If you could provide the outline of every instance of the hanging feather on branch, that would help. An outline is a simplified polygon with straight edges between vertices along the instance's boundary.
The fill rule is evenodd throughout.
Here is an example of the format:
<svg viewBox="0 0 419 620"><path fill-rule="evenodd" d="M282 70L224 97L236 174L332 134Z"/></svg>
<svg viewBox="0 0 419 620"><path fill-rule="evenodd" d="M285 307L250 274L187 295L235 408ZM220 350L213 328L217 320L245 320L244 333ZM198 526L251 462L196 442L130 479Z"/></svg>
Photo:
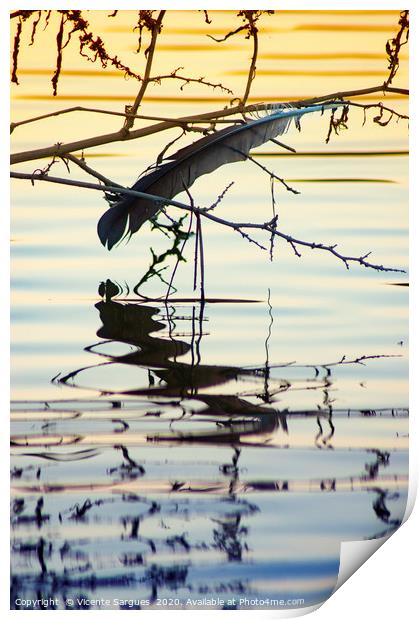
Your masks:
<svg viewBox="0 0 419 620"><path fill-rule="evenodd" d="M224 164L242 161L248 158L251 149L262 145L287 131L292 120L299 126L299 120L302 115L337 107L343 103L335 103L314 105L303 108L292 108L282 105L272 113L240 125L230 126L204 137L169 156L165 162L152 171L138 179L131 189L137 191L151 194L170 199L185 190L190 188L199 177L214 171ZM130 196L123 197L100 218L97 229L101 243L110 250L113 246L126 237L130 238L141 226L161 209L162 205L147 199Z"/></svg>

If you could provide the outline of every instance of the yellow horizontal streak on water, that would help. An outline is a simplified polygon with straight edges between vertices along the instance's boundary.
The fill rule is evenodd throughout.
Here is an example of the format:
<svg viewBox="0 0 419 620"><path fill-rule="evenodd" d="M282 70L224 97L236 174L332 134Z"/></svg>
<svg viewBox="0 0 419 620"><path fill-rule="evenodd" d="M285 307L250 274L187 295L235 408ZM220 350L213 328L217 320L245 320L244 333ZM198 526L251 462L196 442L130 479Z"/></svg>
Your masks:
<svg viewBox="0 0 419 620"><path fill-rule="evenodd" d="M90 158L105 158L122 157L126 157L129 155L126 153L116 153L90 152L86 152L82 154L85 159ZM78 157L81 157L81 154L79 154Z"/></svg>
<svg viewBox="0 0 419 620"><path fill-rule="evenodd" d="M315 178L311 179L286 179L290 182L307 183L397 183L396 181L388 179L382 179L344 178Z"/></svg>
<svg viewBox="0 0 419 620"><path fill-rule="evenodd" d="M311 152L299 152L295 153L283 152L259 152L249 153L254 157L365 157L388 156L408 156L410 151L331 151L313 151Z"/></svg>
<svg viewBox="0 0 419 620"><path fill-rule="evenodd" d="M162 43L158 42L158 52L163 51L167 51L171 52L176 51L219 51L226 52L226 49L219 45L217 45L215 41L211 44L190 44L168 43ZM243 41L242 45L236 45L228 44L228 52L233 51L242 50L245 46L245 42Z"/></svg>
<svg viewBox="0 0 419 620"><path fill-rule="evenodd" d="M126 102L130 95L60 95L53 97L52 95L18 94L13 99L20 100L55 101L122 101ZM220 102L224 103L230 100L231 96L227 95L223 97L218 96L208 97L189 97L182 94L181 98L177 97L153 96L145 96L144 101L160 103L170 103L179 104L180 100L183 103L203 103ZM285 95L281 94L280 98L272 96L250 97L248 102L252 103L265 102L290 101L307 99L313 95ZM405 99L405 95L400 95L396 93L386 94L386 100ZM377 97L379 98L379 92L376 97L370 96L362 96L362 101L376 101ZM131 98L135 100L135 93Z"/></svg>
<svg viewBox="0 0 419 620"><path fill-rule="evenodd" d="M376 71L372 70L335 70L337 69L329 70L312 70L308 69L303 71L300 70L266 69L257 70L257 75L264 76L302 76L341 77L357 76L368 77L376 77L385 78L387 75L387 71L383 70ZM225 75L232 75L243 76L248 74L248 70L232 70L224 72Z"/></svg>
<svg viewBox="0 0 419 620"><path fill-rule="evenodd" d="M286 14L285 15L297 16L301 14L310 15L318 15L316 14L327 15L331 14L338 15L351 15L359 17L368 14L387 16L398 16L400 11L392 10L286 10L278 9L274 12L278 15ZM237 11L231 9L227 10L209 9L207 12L210 18L215 14L223 14L236 15Z"/></svg>
<svg viewBox="0 0 419 620"><path fill-rule="evenodd" d="M275 70L269 69L257 69L258 76L265 75L274 75L307 76L313 75L324 76L386 76L388 72L384 69L380 70L346 70L342 69L308 70L302 71L298 70L286 69ZM297 55L298 54L267 54L259 56L261 58L275 60L313 60L366 59L378 59L383 61L383 55L378 54L374 55L362 54L355 55L337 54ZM66 68L61 70L60 75L63 77L67 76L80 77L116 77L120 78L124 71L110 68L90 69L70 69ZM18 70L19 76L52 76L54 68L27 68ZM248 74L248 69L241 70L232 70L224 72L225 75L236 75L240 76ZM174 46L167 46L167 51L179 51L181 48ZM195 46L195 51L206 49L201 46ZM192 49L185 46L182 50L187 51Z"/></svg>
<svg viewBox="0 0 419 620"><path fill-rule="evenodd" d="M173 27L175 26L164 27L162 31L162 35L200 35L204 37L210 35L219 38L224 37L229 31L229 26L216 28L212 27L209 28L207 24L203 24L202 26L192 27ZM127 25L113 25L106 28L106 32L118 34L120 33L127 34ZM279 32L277 28L258 24L258 33L272 33ZM286 29L281 31L290 31ZM178 13L182 11L177 11ZM233 29L237 27L236 25Z"/></svg>
<svg viewBox="0 0 419 620"><path fill-rule="evenodd" d="M101 69L62 69L59 76L93 77L120 77L124 75L124 71L114 69L105 68ZM18 73L21 75L52 76L54 69L33 68L31 69L19 69Z"/></svg>
<svg viewBox="0 0 419 620"><path fill-rule="evenodd" d="M369 24L343 24L336 23L332 24L301 24L294 27L293 30L302 31L330 31L334 32L343 31L341 32L347 31L354 32L358 31L367 32L391 32L395 30L394 25L376 24L375 25Z"/></svg>
<svg viewBox="0 0 419 620"><path fill-rule="evenodd" d="M346 59L352 60L357 59L363 60L367 59L384 61L385 57L383 53L373 53L350 51L352 52L310 53L305 54L301 53L290 54L286 53L263 53L259 55L259 58L275 60L323 60ZM399 60L407 59L407 55L399 54Z"/></svg>
<svg viewBox="0 0 419 620"><path fill-rule="evenodd" d="M86 492L90 491L101 492L128 492L134 489L138 493L151 492L149 493L173 492L173 485L166 480L147 480L143 478L130 481L116 481L112 483L89 483L81 484L64 482L28 485L12 485L11 490L12 494L35 493L45 494L68 492ZM288 484L287 492L307 493L320 492L327 493L331 491L329 487L321 487L322 480L290 480L272 480L267 488L259 487L257 482L245 481L239 482L234 490L238 493L244 493L283 492L283 482ZM359 491L372 488L374 481L375 485L379 484L392 489L406 489L408 482L408 476L402 475L381 475L375 480L352 477L351 478L335 479L334 491L339 492ZM229 489L229 484L223 480L197 480L185 480L183 486L177 493L199 492L203 491L207 494L225 494ZM273 485L277 486L276 490Z"/></svg>
<svg viewBox="0 0 419 620"><path fill-rule="evenodd" d="M345 15L354 16L358 17L366 15L377 15L393 17L399 17L399 11L389 10L304 10L290 11L284 10L286 11L280 11L281 15L282 13L295 16L304 15L325 15L323 16L332 15Z"/></svg>

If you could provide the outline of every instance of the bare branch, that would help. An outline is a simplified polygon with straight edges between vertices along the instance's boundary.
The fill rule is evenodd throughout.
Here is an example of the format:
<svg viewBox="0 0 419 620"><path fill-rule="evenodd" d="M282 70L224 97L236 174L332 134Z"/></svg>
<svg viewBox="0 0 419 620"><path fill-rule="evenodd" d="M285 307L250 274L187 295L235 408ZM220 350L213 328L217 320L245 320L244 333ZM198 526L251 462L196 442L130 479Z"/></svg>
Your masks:
<svg viewBox="0 0 419 620"><path fill-rule="evenodd" d="M107 134L92 137L65 144L59 143L48 147L15 153L11 155L10 160L12 164L53 156L62 156L70 152L79 151L109 143L135 139L160 132L169 129L174 125L186 122L213 120L247 112L264 111L276 108L275 104L253 104L244 107L240 105L194 116L165 121L143 128L126 132L122 130ZM352 97L380 92L396 93L408 96L409 90L380 85L375 87L356 90L338 92L314 98L287 102L291 105L301 107L312 104L344 99L348 97Z"/></svg>
<svg viewBox="0 0 419 620"><path fill-rule="evenodd" d="M329 143L330 138L333 130L336 135L338 135L339 131L343 129L347 129L347 124L349 107L346 105L340 108L340 114L336 119L335 114L338 109L332 109L330 119L328 133L326 139L326 143Z"/></svg>
<svg viewBox="0 0 419 620"><path fill-rule="evenodd" d="M95 38L92 32L88 30L89 24L82 16L82 11L64 11L67 15L68 20L73 22L74 25L72 30L69 34L69 38L75 32L79 33L79 52L83 57L92 62L99 60L104 69L110 64L119 70L124 72L125 75L132 77L138 80L142 79L140 75L134 72L120 61L117 56L111 57L105 48L103 41L99 36ZM93 58L89 57L83 50L88 49L93 54Z"/></svg>
<svg viewBox="0 0 419 620"><path fill-rule="evenodd" d="M154 168L159 166L163 160L166 153L171 147L185 135L185 130L183 129L181 133L168 143L165 146L162 150L158 155L155 162L150 168Z"/></svg>
<svg viewBox="0 0 419 620"><path fill-rule="evenodd" d="M234 183L234 181L231 181L225 188L222 192L217 198L215 202L209 207L208 207L204 210L209 211L214 210L220 203L221 202L228 191L232 186Z"/></svg>
<svg viewBox="0 0 419 620"><path fill-rule="evenodd" d="M286 190L298 195L298 194L302 193L297 190L296 190L287 184L285 180L279 177L251 156L247 154L246 158L264 171L270 175L270 177L280 182L286 189Z"/></svg>
<svg viewBox="0 0 419 620"><path fill-rule="evenodd" d="M255 245L261 249L265 251L267 251L267 250L266 246L265 246L256 240L252 238L249 234L245 233L241 228L234 228L234 230L240 234L242 238L246 240L250 243Z"/></svg>
<svg viewBox="0 0 419 620"><path fill-rule="evenodd" d="M142 44L142 40L143 30L147 30L150 32L152 32L156 21L153 16L154 10L138 10L138 18L137 25L133 28L134 31L139 30L138 43L136 53L140 53ZM149 47L145 51L145 56L147 56L148 51Z"/></svg>
<svg viewBox="0 0 419 620"><path fill-rule="evenodd" d="M75 164L92 176L103 182L103 183L108 186L123 187L118 184L104 176L86 164L85 160L83 157L80 159L73 155L69 153L63 159L73 162Z"/></svg>
<svg viewBox="0 0 419 620"><path fill-rule="evenodd" d="M212 35L208 34L207 35L208 37L218 43L226 41L226 40L232 36L233 36L238 33L248 29L248 25L246 24L239 27L233 31L231 31L221 38L217 38Z"/></svg>
<svg viewBox="0 0 419 620"><path fill-rule="evenodd" d="M35 36L37 28L38 25L41 19L42 13L41 9L39 12L38 10L38 18L34 20L32 27L31 38L29 45L30 46L32 46L34 43Z"/></svg>
<svg viewBox="0 0 419 620"><path fill-rule="evenodd" d="M204 288L205 272L204 254L203 243L203 237L201 217L200 214L196 214L197 222L197 233L199 249L200 276L200 287L201 301L205 301L205 286Z"/></svg>
<svg viewBox="0 0 419 620"><path fill-rule="evenodd" d="M309 105L326 101L341 100L352 97L367 95L376 93L377 92L398 94L408 96L409 94L409 89L398 88L389 86L383 84L374 87L345 91L338 91L327 95L301 100L296 100L288 102L291 105Z"/></svg>
<svg viewBox="0 0 419 620"><path fill-rule="evenodd" d="M57 94L57 89L62 63L63 38L64 27L65 23L65 17L66 16L62 15L59 29L56 37L57 49L57 56L56 67L55 71L51 80L53 87L53 95L56 96Z"/></svg>
<svg viewBox="0 0 419 620"><path fill-rule="evenodd" d="M208 12L207 10L203 10L205 18L205 23L210 24L212 23L209 17Z"/></svg>
<svg viewBox="0 0 419 620"><path fill-rule="evenodd" d="M261 230L277 236L283 239L293 247L298 246L324 251L330 253L343 262L348 270L350 263L357 263L365 267L384 272L396 272L405 273L404 269L391 268L372 263L366 260L370 253L359 257L343 255L336 250L336 245L329 245L317 242L308 242L286 234L276 229L276 222L274 217L270 222L260 223L234 222L223 219L202 208L191 206L166 198L119 187L101 185L48 176L44 174L32 174L10 172L12 178L31 180L32 184L38 180L113 193L118 195L123 194L144 198L162 206L168 205L200 215L217 223L231 228L247 238L246 230Z"/></svg>
<svg viewBox="0 0 419 620"><path fill-rule="evenodd" d="M256 63L258 52L258 30L255 22L257 19L257 15L255 21L254 13L258 13L255 11L243 11L248 21L249 25L249 34L253 40L253 53L249 69L245 92L241 101L242 106L246 105L250 92L251 85L256 75Z"/></svg>
<svg viewBox="0 0 419 620"><path fill-rule="evenodd" d="M279 146L291 152L295 153L298 151L292 147L281 142L274 138L270 138L270 141L278 146Z"/></svg>
<svg viewBox="0 0 419 620"><path fill-rule="evenodd" d="M243 108L246 105L250 92L251 85L256 75L256 63L258 52L258 29L256 24L259 19L264 13L271 14L275 11L246 10L242 10L237 13L237 17L242 17L245 23L234 30L229 32L221 39L208 35L211 39L219 43L224 41L240 32L246 32L246 39L252 38L253 42L253 50L252 57L249 68L247 81L243 98L238 101Z"/></svg>
<svg viewBox="0 0 419 620"><path fill-rule="evenodd" d="M97 108L92 108L81 106L75 106L68 108L59 110L35 117L16 122L10 123L10 134L19 126L61 115L74 112L87 112L126 117L131 116L136 119L160 121L170 123L174 126L179 126L186 127L187 124L206 122L212 124L235 123L242 124L246 121L242 119L209 119L209 120L185 117L182 119L172 119L167 117L144 115L132 115L125 112L118 112L110 110L106 110ZM276 142L285 148L292 150L291 148Z"/></svg>
<svg viewBox="0 0 419 620"><path fill-rule="evenodd" d="M409 116L401 114L392 108L385 106L382 102L371 104L364 104L356 102L351 101L346 104L353 107L358 107L364 109L364 125L366 121L366 111L370 109L377 108L379 109L379 115L373 118L373 122L380 124L382 126L386 126L392 119L394 115L397 121L400 120L409 120ZM389 116L387 120L383 120L384 115L384 111L388 112Z"/></svg>
<svg viewBox="0 0 419 620"><path fill-rule="evenodd" d="M74 33L77 33L79 41L79 52L81 56L92 62L99 60L104 69L110 64L127 75L141 81L141 76L135 73L127 66L122 63L117 56L111 57L105 48L103 41L100 37L95 37L89 29L89 23L84 17L82 11L78 10L60 10L55 12L61 15L60 25L56 36L57 50L57 61L55 70L52 78L53 90L53 96L57 94L58 83L61 71L62 61L62 51L69 43ZM19 49L19 40L23 22L37 13L38 17L33 21L31 37L29 45L33 45L38 24L40 20L42 13L46 13L46 27L49 21L51 10L46 10L42 11L16 11L11 14L12 18L18 17L17 35L19 35L15 41L15 54L13 60L12 82L18 83L16 75L17 61ZM71 28L67 34L67 39L63 43L65 26L68 22ZM91 57L85 52L90 51Z"/></svg>
<svg viewBox="0 0 419 620"><path fill-rule="evenodd" d="M19 51L20 43L20 39L22 31L22 21L23 20L19 19L16 29L16 34L15 34L13 51L12 56L12 68L11 83L19 84L17 76L17 67Z"/></svg>
<svg viewBox="0 0 419 620"><path fill-rule="evenodd" d="M387 87L393 80L399 68L399 54L402 46L407 44L409 36L409 11L405 10L400 13L400 18L399 22L400 28L395 38L388 40L386 46L386 51L388 56L390 73L384 84ZM402 39L404 34L404 40Z"/></svg>
<svg viewBox="0 0 419 620"><path fill-rule="evenodd" d="M19 10L10 13L10 19L21 18L23 18L25 20L32 14L36 11L20 10Z"/></svg>
<svg viewBox="0 0 419 620"><path fill-rule="evenodd" d="M151 42L149 47L146 51L147 61L143 79L138 93L134 103L132 106L127 106L127 112L128 114L123 127L123 131L128 132L132 127L134 123L134 119L131 115L136 115L137 112L150 81L150 74L153 61L157 37L161 30L162 25L162 21L166 11L165 10L161 10L156 20L152 20L151 31Z"/></svg>

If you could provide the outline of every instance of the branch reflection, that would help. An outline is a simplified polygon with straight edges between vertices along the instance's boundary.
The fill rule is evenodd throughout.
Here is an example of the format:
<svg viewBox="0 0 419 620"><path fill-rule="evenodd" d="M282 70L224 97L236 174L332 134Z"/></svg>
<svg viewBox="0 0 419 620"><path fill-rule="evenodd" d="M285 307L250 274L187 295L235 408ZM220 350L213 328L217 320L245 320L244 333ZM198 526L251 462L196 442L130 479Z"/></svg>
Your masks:
<svg viewBox="0 0 419 620"><path fill-rule="evenodd" d="M352 538L361 518L366 539L387 535L399 527L408 477L399 473L396 452L376 444L364 449L352 448L350 437L343 451L336 442L342 434L342 421L374 423L381 418L395 421L406 416L406 410L367 410L343 411L334 408L334 368L347 364L362 364L369 358L345 359L317 365L272 364L269 359L269 341L274 323L270 305L264 364L258 367L204 364L200 346L209 328L202 302L183 315L175 305L152 306L141 303L121 303L109 299L96 304L102 324L96 335L101 339L84 350L104 360L53 378L54 383L83 389L106 368L110 369L106 387L89 386L103 397L19 404L19 416L27 431L12 435L13 446L22 462L12 470L15 493L12 506L12 557L15 568L12 583L12 599L55 596L61 609L67 596L78 597L77 609L89 608L86 600L95 596L117 596L120 608L147 608L138 601L126 603L127 593L135 592L153 607L161 596L177 596L181 607L188 596L254 594L263 580L272 597L277 591L276 578L310 590L309 605L328 597L317 586L319 575L333 586L338 569L340 541ZM316 408L292 410L278 408L278 395L309 390L319 399ZM352 512L354 530L336 520L342 501L351 512L351 496L356 497L362 512ZM128 389L118 389L116 379L125 371L138 371L138 383ZM295 443L295 422L306 424L301 447ZM319 552L316 530L329 546ZM275 558L286 552L286 561ZM294 368L300 379L291 378Z"/></svg>

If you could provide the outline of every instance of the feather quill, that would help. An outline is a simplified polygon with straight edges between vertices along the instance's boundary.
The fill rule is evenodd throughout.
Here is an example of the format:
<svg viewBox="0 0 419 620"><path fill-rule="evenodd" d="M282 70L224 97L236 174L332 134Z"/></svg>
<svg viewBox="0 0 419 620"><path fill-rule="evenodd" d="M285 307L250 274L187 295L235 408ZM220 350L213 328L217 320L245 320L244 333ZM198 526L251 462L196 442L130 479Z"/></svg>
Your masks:
<svg viewBox="0 0 419 620"><path fill-rule="evenodd" d="M293 118L297 123L302 115L330 108L336 108L340 103L316 105L303 108L282 107L273 113L241 125L230 126L202 138L178 151L167 158L165 162L149 173L139 178L130 189L137 191L156 195L170 199L193 185L197 178L214 171L224 164L246 160L251 149L261 145L287 131ZM126 236L131 236L139 230L142 225L159 211L162 205L146 199L132 196L124 196L113 206L106 211L99 220L97 230L101 243L110 250L116 244Z"/></svg>

